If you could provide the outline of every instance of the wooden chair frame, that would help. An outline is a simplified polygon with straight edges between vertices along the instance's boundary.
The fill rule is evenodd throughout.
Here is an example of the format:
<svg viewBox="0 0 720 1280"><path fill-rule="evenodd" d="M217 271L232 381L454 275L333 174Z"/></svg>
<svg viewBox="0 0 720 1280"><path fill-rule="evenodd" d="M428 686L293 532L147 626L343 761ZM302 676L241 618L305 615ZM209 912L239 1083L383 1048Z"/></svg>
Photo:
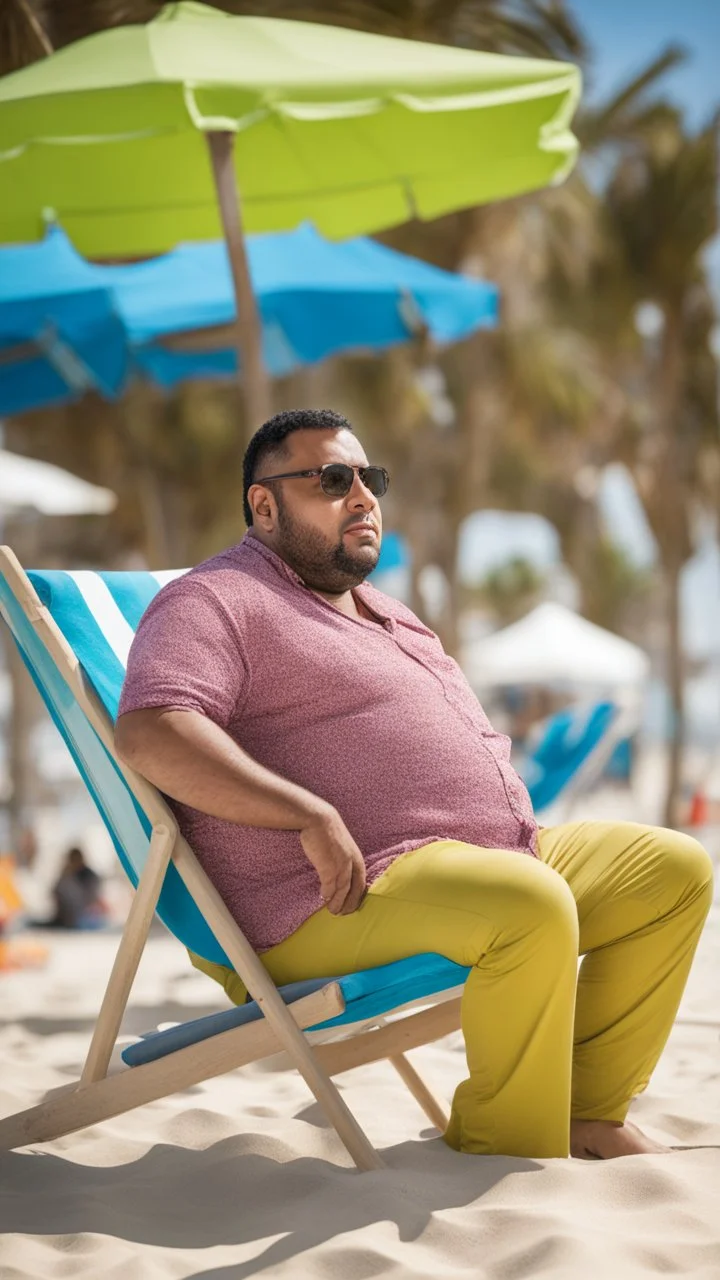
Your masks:
<svg viewBox="0 0 720 1280"><path fill-rule="evenodd" d="M433 1125L444 1130L448 1114L405 1055L406 1051L454 1032L460 1027L460 996L439 992L431 1006L387 1022L390 1013L341 1040L311 1045L302 1030L344 1013L345 1001L336 981L286 1007L268 973L180 833L174 816L156 788L120 760L115 752L112 722L85 676L78 659L11 550L0 547L0 570L84 713L152 824L149 854L136 889L80 1079L35 1106L0 1120L0 1150L54 1139L284 1050L307 1084L357 1166L362 1171L384 1168L383 1162L341 1096L331 1077L357 1066L388 1058ZM108 1074L111 1057L168 866L171 860L248 991L264 1015L262 1019L222 1033L151 1062Z"/></svg>

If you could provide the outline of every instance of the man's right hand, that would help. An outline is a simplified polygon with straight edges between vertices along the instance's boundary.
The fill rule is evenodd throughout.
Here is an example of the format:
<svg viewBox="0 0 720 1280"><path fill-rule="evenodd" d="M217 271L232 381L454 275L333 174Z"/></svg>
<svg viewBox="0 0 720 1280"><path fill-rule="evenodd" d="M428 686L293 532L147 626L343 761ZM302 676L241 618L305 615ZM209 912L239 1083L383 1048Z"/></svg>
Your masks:
<svg viewBox="0 0 720 1280"><path fill-rule="evenodd" d="M130 711L119 717L114 738L120 758L171 797L212 816L244 826L298 831L306 857L317 871L324 903L333 914L348 914L357 909L363 897L366 883L364 858L335 807L303 788L271 772L252 758L216 723L201 713L162 707Z"/></svg>
<svg viewBox="0 0 720 1280"><path fill-rule="evenodd" d="M299 833L304 852L318 873L323 900L331 913L337 915L349 914L357 909L365 894L366 880L365 865L361 852L337 811L329 805L327 810L312 819Z"/></svg>

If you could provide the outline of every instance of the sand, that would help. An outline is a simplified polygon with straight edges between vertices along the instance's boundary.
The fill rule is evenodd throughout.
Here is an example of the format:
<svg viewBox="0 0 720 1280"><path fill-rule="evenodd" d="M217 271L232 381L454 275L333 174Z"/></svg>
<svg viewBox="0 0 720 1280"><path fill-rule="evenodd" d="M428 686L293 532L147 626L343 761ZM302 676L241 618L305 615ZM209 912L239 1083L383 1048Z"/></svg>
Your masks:
<svg viewBox="0 0 720 1280"><path fill-rule="evenodd" d="M372 1277L481 1277L494 1280L546 1277L580 1280L680 1275L706 1280L720 1278L720 904L707 925L679 1018L649 1090L633 1107L633 1116L652 1136L682 1148L668 1155L640 1156L605 1163L459 1156L446 1148L388 1064L377 1064L338 1078L344 1096L385 1158L387 1171L358 1175L297 1074L283 1068L283 1059L271 1059L45 1146L0 1155L0 1277L5 1280L45 1277L235 1280L256 1275L363 1280ZM48 968L0 975L0 1115L40 1100L48 1091L78 1076L118 937L98 934L52 937ZM131 1033L222 1007L223 997L206 978L192 971L179 944L159 931L150 939L123 1027ZM457 1034L411 1055L438 1092L448 1098L463 1073L462 1042Z"/></svg>

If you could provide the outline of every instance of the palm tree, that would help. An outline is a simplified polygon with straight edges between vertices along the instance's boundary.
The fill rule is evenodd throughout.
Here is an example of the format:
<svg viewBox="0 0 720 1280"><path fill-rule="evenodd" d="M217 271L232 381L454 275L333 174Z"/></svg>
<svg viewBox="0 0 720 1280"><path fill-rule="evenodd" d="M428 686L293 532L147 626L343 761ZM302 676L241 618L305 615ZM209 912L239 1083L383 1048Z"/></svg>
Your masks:
<svg viewBox="0 0 720 1280"><path fill-rule="evenodd" d="M489 609L498 625L505 626L523 616L538 603L545 586L545 578L529 560L516 556L506 563L493 569L478 583L472 587L466 587L464 593L467 599Z"/></svg>
<svg viewBox="0 0 720 1280"><path fill-rule="evenodd" d="M411 0L320 0L313 3L290 0L213 0L214 6L235 14L255 14L324 23L375 32L384 35L536 57L583 58L585 47L577 26L562 3L547 4L542 0ZM47 28L54 47L60 47L93 32L119 25L148 22L162 6L162 0L46 0Z"/></svg>
<svg viewBox="0 0 720 1280"><path fill-rule="evenodd" d="M703 252L717 232L718 133L716 119L694 134L687 133L678 114L670 113L639 150L620 161L609 185L607 207L612 234L620 251L620 267L629 290L627 301L630 307L651 304L657 309L657 335L642 357L645 380L640 393L650 411L636 420L632 464L636 485L656 540L665 583L668 677L673 716L665 819L670 826L677 821L684 731L683 662L679 607L681 570L693 550L693 528L699 506L717 505L716 476L720 442L718 431L717 371L711 348L712 334L716 319L703 262ZM627 328L633 313L628 307L624 319Z"/></svg>

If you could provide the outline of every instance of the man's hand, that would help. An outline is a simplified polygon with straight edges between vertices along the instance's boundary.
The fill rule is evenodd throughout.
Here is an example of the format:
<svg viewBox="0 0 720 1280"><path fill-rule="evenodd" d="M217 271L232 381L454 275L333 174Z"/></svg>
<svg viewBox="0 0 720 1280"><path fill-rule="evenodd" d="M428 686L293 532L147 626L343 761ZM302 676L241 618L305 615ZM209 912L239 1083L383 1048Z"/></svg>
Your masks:
<svg viewBox="0 0 720 1280"><path fill-rule="evenodd" d="M318 873L323 900L331 913L337 915L348 914L356 910L364 896L366 883L365 866L362 854L337 811L328 806L327 811L311 820L299 833L304 852Z"/></svg>

